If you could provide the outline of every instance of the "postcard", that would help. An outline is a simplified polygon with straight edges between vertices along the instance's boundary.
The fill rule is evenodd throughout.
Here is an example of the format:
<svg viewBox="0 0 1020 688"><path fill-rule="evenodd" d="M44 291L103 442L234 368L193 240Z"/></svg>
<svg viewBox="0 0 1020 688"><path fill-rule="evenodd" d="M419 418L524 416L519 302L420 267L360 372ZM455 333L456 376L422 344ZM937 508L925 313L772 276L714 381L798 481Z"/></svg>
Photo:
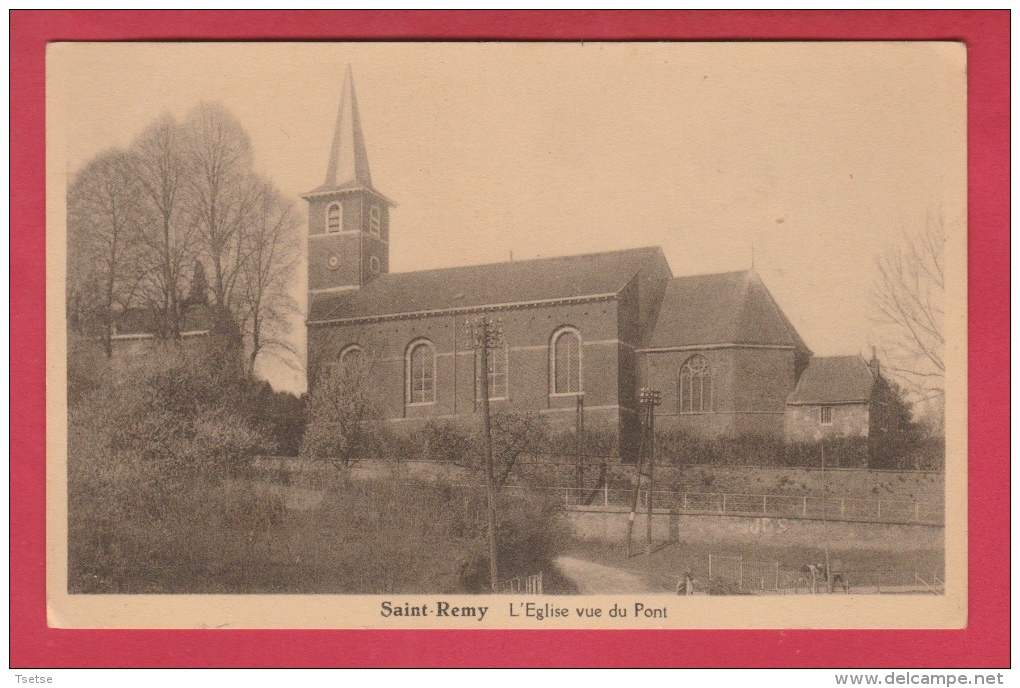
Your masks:
<svg viewBox="0 0 1020 688"><path fill-rule="evenodd" d="M47 595L49 625L62 628L559 629L709 628L961 628L967 624L967 48L953 42L475 43L67 43L47 49Z"/></svg>

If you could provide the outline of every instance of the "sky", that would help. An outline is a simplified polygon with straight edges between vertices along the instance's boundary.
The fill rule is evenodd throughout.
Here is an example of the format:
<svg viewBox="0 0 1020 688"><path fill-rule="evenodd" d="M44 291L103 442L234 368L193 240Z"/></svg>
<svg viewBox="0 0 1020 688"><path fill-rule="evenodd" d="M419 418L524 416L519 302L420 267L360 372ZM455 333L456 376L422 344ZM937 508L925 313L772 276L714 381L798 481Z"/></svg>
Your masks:
<svg viewBox="0 0 1020 688"><path fill-rule="evenodd" d="M966 204L965 51L956 43L173 43L52 44L48 55L51 95L63 135L53 137L70 175L103 149L125 146L164 111L181 117L201 101L219 101L236 115L253 140L257 168L294 199L322 183L345 70L352 67L374 186L399 204L391 215L390 269L397 272L531 258L661 245L675 276L746 269L753 266L815 355L867 354L876 338L871 298L876 258L937 213L962 227ZM304 372L267 360L260 371L277 389L304 391ZM294 346L304 351L304 320L295 325ZM305 304L303 271L294 287L299 303Z"/></svg>

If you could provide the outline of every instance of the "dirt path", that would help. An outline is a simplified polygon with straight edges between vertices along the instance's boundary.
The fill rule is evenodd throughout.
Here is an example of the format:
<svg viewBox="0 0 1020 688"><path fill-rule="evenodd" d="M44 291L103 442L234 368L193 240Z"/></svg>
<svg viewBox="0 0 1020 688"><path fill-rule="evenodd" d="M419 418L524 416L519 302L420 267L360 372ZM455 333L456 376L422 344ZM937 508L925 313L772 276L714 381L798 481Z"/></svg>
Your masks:
<svg viewBox="0 0 1020 688"><path fill-rule="evenodd" d="M555 563L563 575L575 584L580 594L623 594L651 592L650 588L635 574L626 570L596 563L582 559L565 556L555 558Z"/></svg>

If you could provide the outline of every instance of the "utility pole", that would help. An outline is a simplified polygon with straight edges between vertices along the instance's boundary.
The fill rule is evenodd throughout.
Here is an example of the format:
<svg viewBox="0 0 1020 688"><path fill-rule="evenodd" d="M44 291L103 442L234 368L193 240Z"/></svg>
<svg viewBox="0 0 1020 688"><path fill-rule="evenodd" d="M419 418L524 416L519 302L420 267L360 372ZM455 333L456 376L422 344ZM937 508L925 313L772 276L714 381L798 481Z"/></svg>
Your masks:
<svg viewBox="0 0 1020 688"><path fill-rule="evenodd" d="M577 396L576 417L576 425L575 429L576 437L576 470L575 485L578 491L579 501L582 497L583 491L584 459L583 454L584 432L584 396L583 392L579 392Z"/></svg>
<svg viewBox="0 0 1020 688"><path fill-rule="evenodd" d="M830 564L829 541L827 523L827 485L825 469L825 463L824 440L820 438L819 443L821 454L821 468L822 488L823 514L822 512L825 562L825 570L826 586L828 589L831 578Z"/></svg>
<svg viewBox="0 0 1020 688"><path fill-rule="evenodd" d="M496 539L495 493L489 395L489 350L499 348L502 341L501 318L494 321L487 316L481 316L473 322L466 320L465 325L470 346L479 351L480 365L480 390L485 446L485 463L487 506L487 530L489 546L490 570L490 584L492 591L496 591L499 582Z"/></svg>
<svg viewBox="0 0 1020 688"><path fill-rule="evenodd" d="M644 424L642 419L641 426L641 433L637 456L636 476L633 493L632 502L632 506L629 517L626 544L626 552L628 560L632 555L632 539L634 523L637 509L639 505L639 499L641 478L643 474L642 465L644 456L645 434Z"/></svg>
<svg viewBox="0 0 1020 688"><path fill-rule="evenodd" d="M639 392L639 403L645 412L645 423L648 440L646 444L648 456L648 477L647 500L646 535L645 555L650 557L652 549L652 528L654 475L654 456L655 442L654 427L655 407L661 404L661 391L649 388L642 388Z"/></svg>

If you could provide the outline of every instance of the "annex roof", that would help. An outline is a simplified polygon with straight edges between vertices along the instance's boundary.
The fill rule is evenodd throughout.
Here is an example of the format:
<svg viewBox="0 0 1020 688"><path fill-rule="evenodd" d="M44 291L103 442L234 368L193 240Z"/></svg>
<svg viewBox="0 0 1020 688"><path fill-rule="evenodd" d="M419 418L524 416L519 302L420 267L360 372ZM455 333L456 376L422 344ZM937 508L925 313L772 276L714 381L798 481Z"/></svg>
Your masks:
<svg viewBox="0 0 1020 688"><path fill-rule="evenodd" d="M866 361L860 356L835 356L833 357L815 357L811 359L807 368L802 374L795 389L788 398L786 403L796 405L865 403L870 400L874 383L874 377Z"/></svg>
<svg viewBox="0 0 1020 688"><path fill-rule="evenodd" d="M590 254L516 261L493 264L381 275L358 289L346 292L313 294L310 299L308 323L318 322L525 303L593 296L615 295L626 286L646 261L662 251L656 247Z"/></svg>
<svg viewBox="0 0 1020 688"><path fill-rule="evenodd" d="M712 345L752 345L792 347L810 353L808 348L755 272L747 271L676 277L672 278L667 284L653 332L643 349L670 349Z"/></svg>

